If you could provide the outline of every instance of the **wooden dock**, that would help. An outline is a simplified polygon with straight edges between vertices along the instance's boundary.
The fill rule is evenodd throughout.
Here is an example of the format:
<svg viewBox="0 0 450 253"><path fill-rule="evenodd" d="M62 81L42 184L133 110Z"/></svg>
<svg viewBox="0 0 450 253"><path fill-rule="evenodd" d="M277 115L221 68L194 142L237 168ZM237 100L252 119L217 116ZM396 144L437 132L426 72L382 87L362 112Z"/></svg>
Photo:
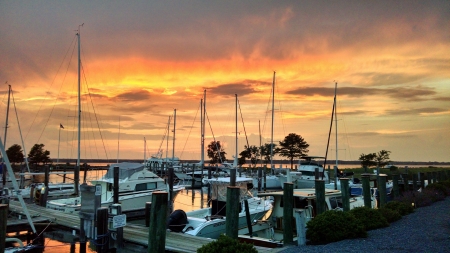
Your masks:
<svg viewBox="0 0 450 253"><path fill-rule="evenodd" d="M77 214L71 214L49 209L33 204L28 204L27 207L29 212L32 217L39 217L47 220L50 222L79 231L80 220ZM214 240L212 239L192 236L180 233L167 232L166 237L166 250L173 252L188 253L196 252L198 248ZM128 224L123 229L123 236L125 241L145 246L148 246L148 227L138 225ZM23 214L22 207L18 201L10 201L9 206L10 211ZM275 249L259 247L254 247L259 251L257 252L272 253L281 251L284 248L275 248Z"/></svg>

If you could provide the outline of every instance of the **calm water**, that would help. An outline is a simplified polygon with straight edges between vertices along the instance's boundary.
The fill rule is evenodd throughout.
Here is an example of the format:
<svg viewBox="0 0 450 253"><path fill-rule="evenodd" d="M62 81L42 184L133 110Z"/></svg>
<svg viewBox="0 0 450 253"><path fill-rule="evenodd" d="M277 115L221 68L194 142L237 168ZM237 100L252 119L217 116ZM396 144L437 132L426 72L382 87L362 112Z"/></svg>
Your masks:
<svg viewBox="0 0 450 253"><path fill-rule="evenodd" d="M44 232L45 242L45 248L43 252L50 253L75 252L79 252L79 245L76 241L78 237L73 235L71 231L64 231L59 230L55 231ZM184 190L179 192L174 200L174 210L181 209L185 211L189 211L201 208L207 206L207 191L197 190ZM86 177L86 182L102 177L106 171L88 171ZM138 245L125 245L125 250L121 252L146 252L145 248ZM50 181L54 183L62 182L62 177L52 174L50 177ZM86 252L92 253L96 252L93 246L88 241ZM73 175L73 174L66 175L66 182L73 182L69 179L73 179ZM130 221L129 223L140 224L144 224L144 220ZM26 238L24 234L21 238L26 245ZM80 174L80 179L82 180L84 175L82 171Z"/></svg>

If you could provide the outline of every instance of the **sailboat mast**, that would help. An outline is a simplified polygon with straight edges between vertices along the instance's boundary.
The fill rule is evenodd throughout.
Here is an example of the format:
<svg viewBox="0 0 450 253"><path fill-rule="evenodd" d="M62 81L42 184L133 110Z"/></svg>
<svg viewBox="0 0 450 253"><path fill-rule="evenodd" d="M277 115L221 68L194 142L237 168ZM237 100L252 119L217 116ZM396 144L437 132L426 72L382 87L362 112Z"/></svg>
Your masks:
<svg viewBox="0 0 450 253"><path fill-rule="evenodd" d="M205 145L204 141L205 137L205 128L206 104L206 90L204 90L204 93L203 100L201 100L201 109L202 107L201 114L202 114L201 117L201 164L202 170L203 172L204 164L204 151Z"/></svg>
<svg viewBox="0 0 450 253"><path fill-rule="evenodd" d="M235 127L236 137L235 135L236 141L235 153L234 164L233 162L234 167L237 167L238 163L237 161L238 157L238 97L236 93L235 96Z"/></svg>
<svg viewBox="0 0 450 253"><path fill-rule="evenodd" d="M8 125L9 113L10 101L11 85L8 85L8 99L6 115L5 127L4 138L4 142L3 144L5 148L6 146L6 141Z"/></svg>
<svg viewBox="0 0 450 253"><path fill-rule="evenodd" d="M334 101L335 105L334 113L335 119L335 129L336 147L336 158L335 165L336 163L336 168L338 168L338 138L337 140L338 134L337 113L337 98L336 100L337 94L337 81L335 84L335 97Z"/></svg>
<svg viewBox="0 0 450 253"><path fill-rule="evenodd" d="M119 125L118 138L118 142L117 157L117 163L119 163L120 146L120 120L121 120L119 115Z"/></svg>
<svg viewBox="0 0 450 253"><path fill-rule="evenodd" d="M77 33L78 41L78 137L77 158L77 162L74 174L75 194L78 195L79 193L79 184L80 162L80 157L81 153L80 149L81 145L81 72L81 54L80 35L80 25Z"/></svg>
<svg viewBox="0 0 450 253"><path fill-rule="evenodd" d="M175 141L176 131L175 133L176 129L176 109L174 109L174 118L173 133L173 143L172 158L172 165L174 164L175 150Z"/></svg>
<svg viewBox="0 0 450 253"><path fill-rule="evenodd" d="M272 93L272 114L271 131L271 145L270 149L271 165L271 170L273 174L273 138L274 120L274 99L275 79L276 73L274 70L273 76Z"/></svg>

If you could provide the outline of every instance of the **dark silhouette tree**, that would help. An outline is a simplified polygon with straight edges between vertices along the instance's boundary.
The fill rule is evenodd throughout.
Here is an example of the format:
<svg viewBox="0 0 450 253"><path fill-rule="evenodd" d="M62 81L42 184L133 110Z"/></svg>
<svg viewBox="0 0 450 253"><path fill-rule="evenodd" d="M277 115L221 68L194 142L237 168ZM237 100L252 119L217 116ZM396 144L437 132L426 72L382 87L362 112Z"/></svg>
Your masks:
<svg viewBox="0 0 450 253"><path fill-rule="evenodd" d="M29 162L33 164L37 164L41 163L45 165L51 161L49 156L50 154L51 153L47 150L44 150L44 144L35 144L31 149L28 155Z"/></svg>
<svg viewBox="0 0 450 253"><path fill-rule="evenodd" d="M291 171L293 168L293 164L294 158L299 158L307 154L309 151L308 149L309 145L304 139L303 137L294 133L290 133L289 135L284 138L284 140L279 142L279 147L275 148L275 153L283 157L285 157L289 159L291 164Z"/></svg>
<svg viewBox="0 0 450 253"><path fill-rule="evenodd" d="M253 146L247 147L245 144L245 149L239 154L240 156L239 160L241 160L244 162L241 164L240 162L239 165L245 164L246 159L249 159L251 163L251 167L255 167L259 159L258 157L260 156L259 152L259 148L255 146Z"/></svg>
<svg viewBox="0 0 450 253"><path fill-rule="evenodd" d="M208 145L207 150L207 154L210 159L211 159L210 162L211 164L222 163L226 161L226 156L225 158L226 153L222 147L220 141L213 141Z"/></svg>
<svg viewBox="0 0 450 253"><path fill-rule="evenodd" d="M365 168L368 168L376 166L376 167L381 168L390 163L390 155L391 151L382 150L377 153L361 154L359 158L361 162L361 166Z"/></svg>
<svg viewBox="0 0 450 253"><path fill-rule="evenodd" d="M6 150L6 153L10 162L13 163L22 163L24 160L24 156L23 151L21 146L17 144L14 144Z"/></svg>
<svg viewBox="0 0 450 253"><path fill-rule="evenodd" d="M270 163L271 161L271 145L273 150L273 155L275 155L276 144L273 144L267 143L260 147L260 154L263 160L263 163L266 165Z"/></svg>

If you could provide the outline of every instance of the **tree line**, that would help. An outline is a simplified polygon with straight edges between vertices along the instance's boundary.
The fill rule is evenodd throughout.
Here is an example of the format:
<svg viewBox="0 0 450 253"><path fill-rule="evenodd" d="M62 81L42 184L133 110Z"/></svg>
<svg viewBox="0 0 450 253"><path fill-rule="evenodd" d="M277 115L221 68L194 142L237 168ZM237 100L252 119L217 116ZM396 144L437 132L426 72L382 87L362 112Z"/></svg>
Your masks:
<svg viewBox="0 0 450 253"><path fill-rule="evenodd" d="M266 165L270 163L274 155L278 155L286 158L290 160L291 170L293 169L294 159L298 159L308 154L309 145L302 136L294 133L289 133L281 142L280 140L278 145L274 143L273 144L267 143L259 147L254 145L244 146L244 150L239 153L238 162L239 166L246 164L247 160L250 162L251 167L256 167L257 164L261 162ZM381 168L390 163L390 151L382 150L377 153L361 154L359 158L362 167L377 167ZM226 153L220 141L212 141L207 148L207 154L210 159L209 163L214 164L226 162Z"/></svg>
<svg viewBox="0 0 450 253"><path fill-rule="evenodd" d="M45 145L43 144L35 144L31 149L27 157L28 163L33 164L46 164L51 163L50 155L50 151L44 149ZM17 144L14 144L6 150L6 153L10 162L14 164L19 164L24 162L24 152L21 146Z"/></svg>

